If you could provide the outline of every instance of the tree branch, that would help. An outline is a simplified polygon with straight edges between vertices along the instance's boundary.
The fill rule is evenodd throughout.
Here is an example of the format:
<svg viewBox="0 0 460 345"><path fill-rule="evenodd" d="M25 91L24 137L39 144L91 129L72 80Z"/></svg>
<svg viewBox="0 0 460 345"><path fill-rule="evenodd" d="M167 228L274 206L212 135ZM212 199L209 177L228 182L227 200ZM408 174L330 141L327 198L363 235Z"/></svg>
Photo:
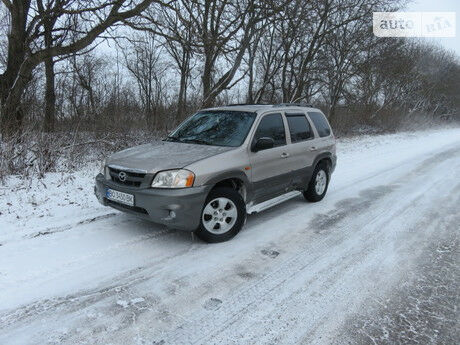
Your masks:
<svg viewBox="0 0 460 345"><path fill-rule="evenodd" d="M71 54L85 48L91 44L106 30L114 24L133 17L148 8L155 0L144 0L132 9L124 12L118 12L124 2L119 0L115 4L106 19L91 29L85 36L66 46L55 46L37 52L30 57L38 64L46 58L55 56Z"/></svg>
<svg viewBox="0 0 460 345"><path fill-rule="evenodd" d="M12 9L12 3L8 0L2 0L2 1L4 4L8 9L9 10L11 11Z"/></svg>

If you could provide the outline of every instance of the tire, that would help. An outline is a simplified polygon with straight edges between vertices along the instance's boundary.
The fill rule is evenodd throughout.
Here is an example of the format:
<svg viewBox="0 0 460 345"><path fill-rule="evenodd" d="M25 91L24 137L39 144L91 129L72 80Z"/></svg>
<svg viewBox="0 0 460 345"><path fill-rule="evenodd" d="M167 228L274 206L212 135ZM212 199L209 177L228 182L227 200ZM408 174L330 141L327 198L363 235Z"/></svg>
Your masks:
<svg viewBox="0 0 460 345"><path fill-rule="evenodd" d="M317 202L322 200L326 194L329 183L330 178L328 165L324 162L320 162L315 168L308 186L307 190L303 191L303 196L304 194L305 199L311 202Z"/></svg>
<svg viewBox="0 0 460 345"><path fill-rule="evenodd" d="M245 223L246 215L246 208L245 203L241 195L236 191L230 188L220 187L211 190L203 206L200 216L200 225L194 233L205 242L212 243L224 242L234 237L240 230Z"/></svg>

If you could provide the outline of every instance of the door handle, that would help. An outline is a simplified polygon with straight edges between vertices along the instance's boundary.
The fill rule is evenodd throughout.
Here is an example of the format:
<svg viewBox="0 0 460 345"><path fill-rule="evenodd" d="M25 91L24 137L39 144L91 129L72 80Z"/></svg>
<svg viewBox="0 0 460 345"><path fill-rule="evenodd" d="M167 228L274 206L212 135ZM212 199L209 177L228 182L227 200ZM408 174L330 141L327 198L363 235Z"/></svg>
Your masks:
<svg viewBox="0 0 460 345"><path fill-rule="evenodd" d="M289 156L289 154L284 152L281 154L281 158L288 158Z"/></svg>
<svg viewBox="0 0 460 345"><path fill-rule="evenodd" d="M310 146L310 151L315 151L318 149L314 146L312 146L311 148Z"/></svg>

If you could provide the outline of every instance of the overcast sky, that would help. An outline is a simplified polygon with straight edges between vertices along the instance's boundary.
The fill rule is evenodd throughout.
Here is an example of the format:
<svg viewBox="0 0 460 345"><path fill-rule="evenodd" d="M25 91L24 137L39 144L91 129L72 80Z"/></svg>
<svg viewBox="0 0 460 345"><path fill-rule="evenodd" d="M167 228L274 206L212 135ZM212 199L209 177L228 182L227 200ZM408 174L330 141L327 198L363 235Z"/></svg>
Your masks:
<svg viewBox="0 0 460 345"><path fill-rule="evenodd" d="M409 5L407 11L411 11L446 12L456 12L456 37L452 38L423 38L429 40L434 40L438 42L448 49L455 51L458 56L460 56L460 27L459 22L460 4L460 0L414 0L414 2Z"/></svg>

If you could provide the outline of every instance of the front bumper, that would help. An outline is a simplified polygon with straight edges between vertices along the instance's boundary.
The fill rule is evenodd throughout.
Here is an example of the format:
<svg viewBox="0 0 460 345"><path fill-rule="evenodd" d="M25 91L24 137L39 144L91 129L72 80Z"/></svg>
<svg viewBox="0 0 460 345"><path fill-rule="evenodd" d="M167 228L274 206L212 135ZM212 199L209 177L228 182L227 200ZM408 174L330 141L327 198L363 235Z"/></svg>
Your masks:
<svg viewBox="0 0 460 345"><path fill-rule="evenodd" d="M180 230L193 231L199 227L202 208L209 192L212 186L205 186L177 189L141 188L129 187L121 185L110 180L106 180L102 174L97 175L94 191L100 203L106 206L110 206L114 208L163 225ZM122 204L110 201L106 197L106 189L109 188L134 195L134 207L126 206ZM175 216L171 218L171 211L174 211Z"/></svg>

